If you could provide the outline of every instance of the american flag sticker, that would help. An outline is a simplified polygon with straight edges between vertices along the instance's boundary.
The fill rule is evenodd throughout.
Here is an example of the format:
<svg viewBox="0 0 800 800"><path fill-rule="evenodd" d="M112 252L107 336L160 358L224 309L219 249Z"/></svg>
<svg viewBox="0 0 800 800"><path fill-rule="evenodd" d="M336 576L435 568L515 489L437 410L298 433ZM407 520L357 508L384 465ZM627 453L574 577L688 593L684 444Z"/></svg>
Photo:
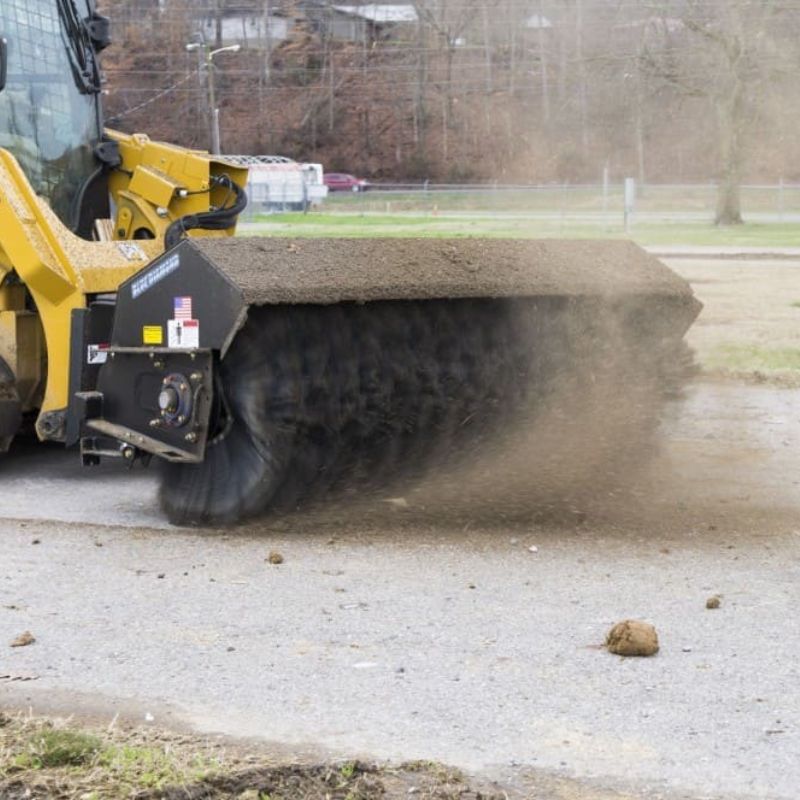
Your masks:
<svg viewBox="0 0 800 800"><path fill-rule="evenodd" d="M174 297L174 320L191 320L193 317L192 310L192 297Z"/></svg>

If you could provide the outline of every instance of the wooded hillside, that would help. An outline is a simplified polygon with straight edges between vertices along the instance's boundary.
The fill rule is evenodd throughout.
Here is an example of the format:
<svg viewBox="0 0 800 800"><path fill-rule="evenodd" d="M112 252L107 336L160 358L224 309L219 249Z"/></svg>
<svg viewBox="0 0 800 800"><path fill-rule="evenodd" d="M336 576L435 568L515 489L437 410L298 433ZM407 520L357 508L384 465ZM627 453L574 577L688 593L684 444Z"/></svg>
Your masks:
<svg viewBox="0 0 800 800"><path fill-rule="evenodd" d="M800 145L795 129L800 99L800 4L792 0L419 0L412 5L414 20L393 24L368 24L359 16L321 2L262 0L247 3L218 0L106 0L102 5L114 22L115 44L105 54L110 124L193 146L208 147L207 84L196 53L184 48L202 30L213 47L227 43L241 24L243 51L218 55L213 62L225 152L281 154L380 179L493 180L505 182L598 181L606 164L613 176L632 175L650 181L800 180ZM341 19L353 20L353 35L342 34Z"/></svg>

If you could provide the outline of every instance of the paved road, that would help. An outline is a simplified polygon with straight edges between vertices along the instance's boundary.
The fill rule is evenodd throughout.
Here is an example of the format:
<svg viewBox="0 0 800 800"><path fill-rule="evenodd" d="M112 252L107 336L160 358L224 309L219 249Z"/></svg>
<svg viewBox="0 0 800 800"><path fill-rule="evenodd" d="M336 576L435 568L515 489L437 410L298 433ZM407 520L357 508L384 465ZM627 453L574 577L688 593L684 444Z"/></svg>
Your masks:
<svg viewBox="0 0 800 800"><path fill-rule="evenodd" d="M532 767L651 797L658 796L796 798L800 777L800 630L795 622L800 575L799 392L701 383L668 424L668 445L653 474L621 506L593 514L579 527L553 523L476 529L407 508L352 519L345 512L221 533L167 529L153 510L154 476L106 468L82 473L68 454L24 449L0 464L3 498L0 514L0 674L36 678L27 684L0 679L0 704L32 703L39 709L71 698L167 723L176 715L200 729L388 758L435 758L514 781ZM653 660L621 660L595 648L612 622L633 615L656 623L663 649ZM31 647L11 650L5 643L26 628L38 638ZM704 600L719 591L722 608L707 612ZM283 566L264 563L270 549L285 555Z"/></svg>

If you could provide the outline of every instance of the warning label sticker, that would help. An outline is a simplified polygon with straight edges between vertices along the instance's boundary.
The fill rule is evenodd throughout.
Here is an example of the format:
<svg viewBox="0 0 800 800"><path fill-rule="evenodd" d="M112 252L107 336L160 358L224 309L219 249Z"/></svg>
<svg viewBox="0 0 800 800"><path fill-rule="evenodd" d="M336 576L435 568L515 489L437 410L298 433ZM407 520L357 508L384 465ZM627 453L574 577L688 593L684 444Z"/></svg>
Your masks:
<svg viewBox="0 0 800 800"><path fill-rule="evenodd" d="M89 344L87 348L87 364L92 365L105 364L108 359L109 344Z"/></svg>
<svg viewBox="0 0 800 800"><path fill-rule="evenodd" d="M143 344L148 345L163 345L163 329L161 325L151 325L149 326L143 326L142 335Z"/></svg>
<svg viewBox="0 0 800 800"><path fill-rule="evenodd" d="M175 319L168 321L168 346L173 349L194 349L199 348L199 341L200 325L198 320L190 319Z"/></svg>

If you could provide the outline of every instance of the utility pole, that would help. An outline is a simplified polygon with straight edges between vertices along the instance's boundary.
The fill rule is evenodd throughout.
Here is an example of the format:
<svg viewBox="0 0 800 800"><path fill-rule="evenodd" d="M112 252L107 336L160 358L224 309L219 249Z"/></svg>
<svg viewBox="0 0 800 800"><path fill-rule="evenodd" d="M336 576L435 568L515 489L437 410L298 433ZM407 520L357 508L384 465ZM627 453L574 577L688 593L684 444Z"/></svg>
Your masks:
<svg viewBox="0 0 800 800"><path fill-rule="evenodd" d="M201 55L200 67L205 66L208 84L209 117L211 122L210 141L211 141L210 152L216 155L221 153L221 141L219 119L219 108L217 108L213 58L217 55L224 52L237 52L242 48L239 44L213 49L204 41L188 43L186 47L187 52L199 51Z"/></svg>

